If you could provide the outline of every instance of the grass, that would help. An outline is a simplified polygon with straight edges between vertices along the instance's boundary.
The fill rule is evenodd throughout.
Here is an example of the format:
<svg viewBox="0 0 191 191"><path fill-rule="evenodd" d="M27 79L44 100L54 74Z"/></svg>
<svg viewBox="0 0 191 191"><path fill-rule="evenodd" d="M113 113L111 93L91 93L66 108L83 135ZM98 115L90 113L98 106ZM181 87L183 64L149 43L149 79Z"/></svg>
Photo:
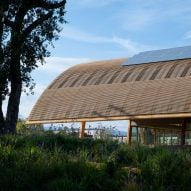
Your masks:
<svg viewBox="0 0 191 191"><path fill-rule="evenodd" d="M30 135L0 136L0 190L17 190L21 191L23 190L36 191L40 190L53 191L79 191L108 191L147 191L151 190L162 191L190 191L191 183L191 151L189 148L185 149L172 149L161 147L150 148L136 145L129 146L125 144L120 144L114 141L106 140L78 139L78 138L61 135L54 135L49 133L38 135Z"/></svg>

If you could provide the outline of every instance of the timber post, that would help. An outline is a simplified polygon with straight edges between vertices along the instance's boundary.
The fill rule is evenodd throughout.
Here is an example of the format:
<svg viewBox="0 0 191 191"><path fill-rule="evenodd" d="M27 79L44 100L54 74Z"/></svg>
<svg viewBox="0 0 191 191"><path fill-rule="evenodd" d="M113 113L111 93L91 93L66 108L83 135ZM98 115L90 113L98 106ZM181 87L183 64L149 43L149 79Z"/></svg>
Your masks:
<svg viewBox="0 0 191 191"><path fill-rule="evenodd" d="M185 137L186 125L186 121L185 118L182 124L181 133L181 146L185 145Z"/></svg>
<svg viewBox="0 0 191 191"><path fill-rule="evenodd" d="M132 127L131 120L128 120L128 126L127 139L127 144L131 145L129 144L131 144L132 132Z"/></svg>
<svg viewBox="0 0 191 191"><path fill-rule="evenodd" d="M79 135L79 138L83 138L84 136L85 128L86 122L85 121L81 122L81 123Z"/></svg>
<svg viewBox="0 0 191 191"><path fill-rule="evenodd" d="M154 129L154 145L158 144L157 143L157 131L158 130Z"/></svg>
<svg viewBox="0 0 191 191"><path fill-rule="evenodd" d="M139 142L139 130L137 126L136 128L136 139L137 145Z"/></svg>
<svg viewBox="0 0 191 191"><path fill-rule="evenodd" d="M145 143L145 139L144 130L141 126L140 131L140 143L143 144Z"/></svg>

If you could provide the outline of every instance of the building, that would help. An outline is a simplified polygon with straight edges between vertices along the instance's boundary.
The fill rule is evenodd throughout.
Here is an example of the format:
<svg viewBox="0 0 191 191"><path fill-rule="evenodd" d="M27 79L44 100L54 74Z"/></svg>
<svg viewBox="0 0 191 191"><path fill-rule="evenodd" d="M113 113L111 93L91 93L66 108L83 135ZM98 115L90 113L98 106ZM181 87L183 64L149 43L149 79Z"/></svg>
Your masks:
<svg viewBox="0 0 191 191"><path fill-rule="evenodd" d="M155 144L160 143L173 144L173 141L184 146L185 142L190 145L190 135L189 130L191 130L191 47L185 47L177 49L171 49L155 51L151 51L143 53L135 56L134 60L125 58L112 60L94 62L86 64L80 64L73 67L64 72L60 75L48 86L39 99L32 110L28 120L28 124L62 123L63 122L81 122L80 136L83 137L86 121L120 120L129 120L128 135L128 144L131 140L132 128L135 127L137 131L137 136L136 140L146 144ZM190 51L190 55L184 54L178 55L178 50L183 52ZM163 53L163 59L160 58ZM147 134L147 140L144 138ZM143 58L150 58L144 60Z"/></svg>

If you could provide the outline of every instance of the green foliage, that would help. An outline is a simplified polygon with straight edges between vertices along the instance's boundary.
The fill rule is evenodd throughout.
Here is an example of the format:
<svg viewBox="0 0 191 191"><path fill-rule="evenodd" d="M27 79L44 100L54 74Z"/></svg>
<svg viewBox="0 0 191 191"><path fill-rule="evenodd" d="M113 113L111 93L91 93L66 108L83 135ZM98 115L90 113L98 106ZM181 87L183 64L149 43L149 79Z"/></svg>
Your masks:
<svg viewBox="0 0 191 191"><path fill-rule="evenodd" d="M75 158L73 154L69 157L67 153L67 156L62 149L56 146L53 149L52 147L46 148L36 146L32 140L29 145L21 144L17 144L22 140L15 141L16 137L11 138L11 136L8 136L6 141L1 139L2 143L0 149L0 177L2 177L0 180L1 190L69 190L90 190L94 191L109 190L121 190L116 187L118 180L112 179L105 170L104 166L99 166L94 163L85 162L80 156L77 152Z"/></svg>
<svg viewBox="0 0 191 191"><path fill-rule="evenodd" d="M125 144L118 144L117 142L100 140L84 139L80 139L73 137L62 135L56 135L48 133L38 135L36 134L8 136L0 136L0 180L1 190L34 190L58 191L62 190L89 191L144 191L189 191L191 186L191 152L190 148L184 149L175 148L173 149L162 147L151 148L140 146L129 146Z"/></svg>
<svg viewBox="0 0 191 191"><path fill-rule="evenodd" d="M190 180L191 176L191 170L188 166L185 161L186 161L185 156L180 151L170 152L167 150L162 149L153 156L150 156L145 162L142 166L141 169L143 182L145 183L145 189L143 190L171 190L176 191L190 190L191 184Z"/></svg>
<svg viewBox="0 0 191 191"><path fill-rule="evenodd" d="M13 61L16 66L16 54L18 59L20 67L19 70L21 76L23 91L27 93L27 91L31 92L35 85L33 80L31 76L31 72L38 67L38 62L43 63L43 59L50 56L50 52L48 49L49 45L53 47L53 42L58 39L58 35L62 29L61 25L66 22L64 18L65 12L65 0L60 1L38 0L34 1L22 0L11 0L7 1L3 0L3 3L0 4L0 40L1 44L0 49L3 52L0 61L1 70L0 73L0 79L5 78L4 84L0 88L4 88L2 93L5 96L9 94L9 88L8 87L10 79L11 71L11 65Z"/></svg>
<svg viewBox="0 0 191 191"><path fill-rule="evenodd" d="M21 133L25 131L26 131L27 128L26 127L25 121L21 119L18 119L17 123L16 128L17 133Z"/></svg>
<svg viewBox="0 0 191 191"><path fill-rule="evenodd" d="M19 134L27 135L31 134L35 134L44 133L44 130L43 125L28 126L26 125L26 121L22 119L18 119L16 127L16 132Z"/></svg>
<svg viewBox="0 0 191 191"><path fill-rule="evenodd" d="M58 35L61 31L61 25L67 22L64 20L66 0L5 0L1 0L0 7L0 134L16 133L16 125L18 118L20 99L22 91L26 93L26 94L33 93L33 89L35 85L34 81L31 75L32 71L39 67L39 63L43 64L45 58L50 56L50 52L48 48L51 44L53 48L53 42L58 39ZM7 109L4 117L3 107L6 96L8 100ZM24 127L24 124L20 124L19 129Z"/></svg>

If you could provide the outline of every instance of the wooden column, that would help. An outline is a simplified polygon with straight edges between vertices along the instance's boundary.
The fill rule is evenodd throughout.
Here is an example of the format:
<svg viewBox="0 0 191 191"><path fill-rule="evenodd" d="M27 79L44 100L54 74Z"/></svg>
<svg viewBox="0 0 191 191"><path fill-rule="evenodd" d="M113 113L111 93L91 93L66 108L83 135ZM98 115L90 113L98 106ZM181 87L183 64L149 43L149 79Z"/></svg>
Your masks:
<svg viewBox="0 0 191 191"><path fill-rule="evenodd" d="M139 143L139 136L138 127L136 127L136 142Z"/></svg>
<svg viewBox="0 0 191 191"><path fill-rule="evenodd" d="M154 129L154 145L158 144L157 143L157 131L158 130Z"/></svg>
<svg viewBox="0 0 191 191"><path fill-rule="evenodd" d="M79 138L83 138L84 136L85 128L86 122L85 121L81 122L81 123L79 135Z"/></svg>
<svg viewBox="0 0 191 191"><path fill-rule="evenodd" d="M145 140L144 132L144 128L140 128L140 143L143 144L144 144L144 138Z"/></svg>
<svg viewBox="0 0 191 191"><path fill-rule="evenodd" d="M165 143L165 130L163 130L163 146Z"/></svg>
<svg viewBox="0 0 191 191"><path fill-rule="evenodd" d="M131 144L132 130L131 120L128 120L128 126L127 139L127 144Z"/></svg>
<svg viewBox="0 0 191 191"><path fill-rule="evenodd" d="M170 143L171 141L170 145L172 145L172 137L173 131L171 129L171 139Z"/></svg>
<svg viewBox="0 0 191 191"><path fill-rule="evenodd" d="M186 120L184 120L182 125L181 132L181 145L185 145L185 138L186 124Z"/></svg>

